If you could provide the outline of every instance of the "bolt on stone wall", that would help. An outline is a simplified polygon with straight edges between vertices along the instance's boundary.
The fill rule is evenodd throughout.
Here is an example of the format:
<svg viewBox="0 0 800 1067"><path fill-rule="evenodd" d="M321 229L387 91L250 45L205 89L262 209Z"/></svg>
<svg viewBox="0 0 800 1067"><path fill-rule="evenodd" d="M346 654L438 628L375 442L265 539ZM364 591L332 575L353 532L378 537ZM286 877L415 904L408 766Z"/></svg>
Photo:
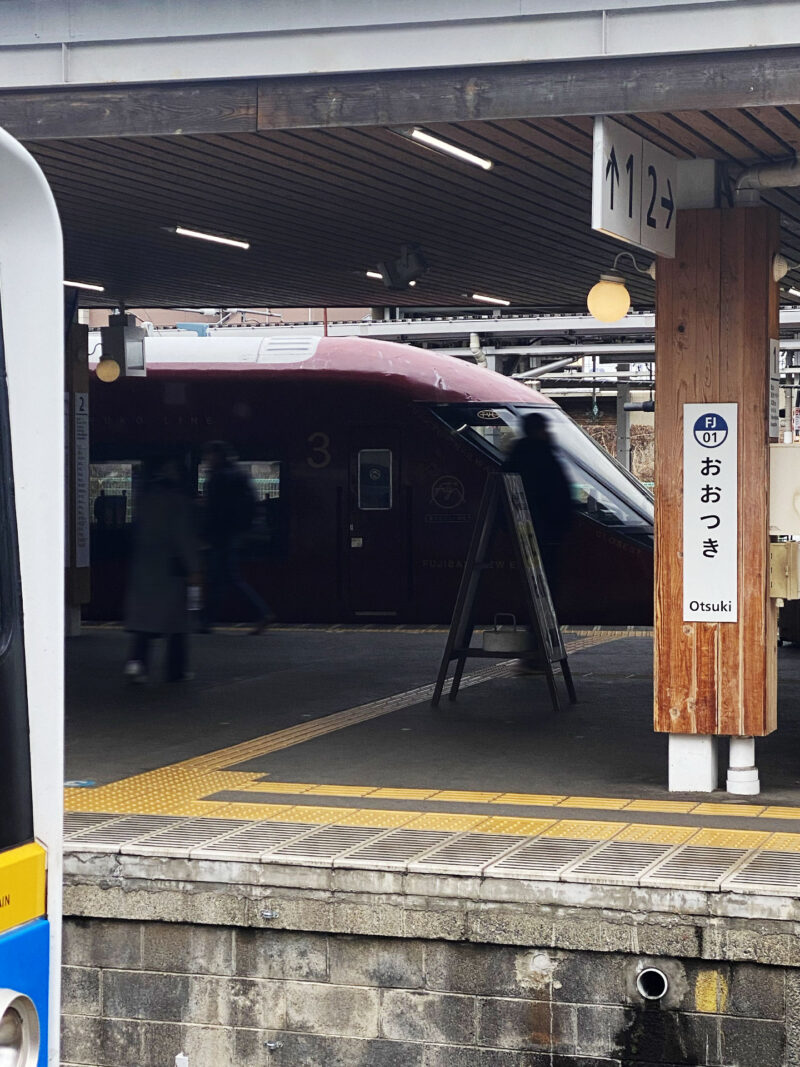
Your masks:
<svg viewBox="0 0 800 1067"><path fill-rule="evenodd" d="M752 1067L800 1066L800 974L786 967L685 959L642 958L638 955L444 941L144 921L66 919L64 932L63 1063L69 1067L170 1067L181 1048L189 1054L190 1067L270 1067L615 1067L689 1065ZM662 1002L645 1003L636 991L637 970L648 961L666 972L670 989Z"/></svg>

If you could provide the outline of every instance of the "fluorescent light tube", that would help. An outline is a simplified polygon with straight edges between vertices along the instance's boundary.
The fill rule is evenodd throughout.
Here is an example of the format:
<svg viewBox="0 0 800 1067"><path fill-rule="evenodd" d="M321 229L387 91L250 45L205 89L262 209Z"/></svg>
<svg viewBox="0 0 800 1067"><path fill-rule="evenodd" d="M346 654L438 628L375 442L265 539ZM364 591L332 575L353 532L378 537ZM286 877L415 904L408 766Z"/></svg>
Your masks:
<svg viewBox="0 0 800 1067"><path fill-rule="evenodd" d="M206 233L187 228L178 225L175 229L175 233L182 236L185 236L240 248L247 250L250 246L249 242Z"/></svg>
<svg viewBox="0 0 800 1067"><path fill-rule="evenodd" d="M379 272L368 270L366 272L366 276L373 279L382 280L382 274Z"/></svg>
<svg viewBox="0 0 800 1067"><path fill-rule="evenodd" d="M413 128L410 133L410 138L432 148L489 171L494 165L493 161L477 155L439 138L419 128Z"/></svg>
<svg viewBox="0 0 800 1067"><path fill-rule="evenodd" d="M64 280L64 286L99 292L105 292L105 287L100 285L75 281Z"/></svg>
<svg viewBox="0 0 800 1067"><path fill-rule="evenodd" d="M470 298L474 300L491 304L503 306L510 306L511 301L477 293L472 293Z"/></svg>

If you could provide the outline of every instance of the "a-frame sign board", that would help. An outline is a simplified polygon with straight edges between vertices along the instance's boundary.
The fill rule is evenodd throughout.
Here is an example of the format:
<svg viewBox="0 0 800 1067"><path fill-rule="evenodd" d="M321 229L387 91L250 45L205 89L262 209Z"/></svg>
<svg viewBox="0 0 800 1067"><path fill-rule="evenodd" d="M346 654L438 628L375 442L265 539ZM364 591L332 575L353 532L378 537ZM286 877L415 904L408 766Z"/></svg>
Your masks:
<svg viewBox="0 0 800 1067"><path fill-rule="evenodd" d="M546 677L554 709L560 709L556 677L558 671L563 676L570 702L575 704L576 696L565 648L556 617L521 478L518 474L495 472L488 477L463 573L447 641L432 700L433 707L439 704L451 662L456 664L448 696L451 701L456 699L467 657L508 658L514 653L470 647L475 626L474 607L481 576L491 565L487 558L492 535L497 525L501 510L505 510L516 555L532 632L535 637L535 647L524 652L526 663Z"/></svg>

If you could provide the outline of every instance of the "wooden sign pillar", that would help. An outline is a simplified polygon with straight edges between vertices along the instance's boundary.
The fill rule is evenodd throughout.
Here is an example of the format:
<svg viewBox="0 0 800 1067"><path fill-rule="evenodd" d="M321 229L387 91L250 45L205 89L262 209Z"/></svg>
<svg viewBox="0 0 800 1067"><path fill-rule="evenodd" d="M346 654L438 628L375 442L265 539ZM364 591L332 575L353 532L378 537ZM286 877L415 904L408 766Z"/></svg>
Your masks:
<svg viewBox="0 0 800 1067"><path fill-rule="evenodd" d="M777 649L777 608L769 596L768 518L769 340L778 337L778 288L772 277L772 258L779 249L779 217L772 208L756 206L730 209L689 210L678 212L676 258L658 260L656 305L657 397L655 419L656 574L655 579L655 729L670 733L670 790L709 791L717 787L716 737L731 735L731 781L749 779L750 785L735 791L758 792L757 773L741 765L754 762L752 738L776 729ZM735 621L686 621L684 583L684 406L737 404L737 530L715 529L715 506L700 508L702 536L722 545L722 535L735 533L735 562L731 561ZM706 496L713 506L716 484L713 476L692 492L687 508ZM686 412L693 420L698 408Z"/></svg>

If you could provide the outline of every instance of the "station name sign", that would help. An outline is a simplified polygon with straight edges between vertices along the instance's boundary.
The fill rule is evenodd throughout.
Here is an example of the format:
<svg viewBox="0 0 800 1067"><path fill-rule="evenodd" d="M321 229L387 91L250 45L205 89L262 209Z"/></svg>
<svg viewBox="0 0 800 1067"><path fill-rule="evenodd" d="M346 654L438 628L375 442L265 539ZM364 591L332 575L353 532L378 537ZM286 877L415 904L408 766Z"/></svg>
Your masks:
<svg viewBox="0 0 800 1067"><path fill-rule="evenodd" d="M734 403L684 404L683 542L683 620L695 622L736 622L738 590L738 405Z"/></svg>
<svg viewBox="0 0 800 1067"><path fill-rule="evenodd" d="M596 117L594 125L592 202L592 228L661 256L673 258L675 254L675 223L677 180L677 159L621 124L605 117Z"/></svg>

